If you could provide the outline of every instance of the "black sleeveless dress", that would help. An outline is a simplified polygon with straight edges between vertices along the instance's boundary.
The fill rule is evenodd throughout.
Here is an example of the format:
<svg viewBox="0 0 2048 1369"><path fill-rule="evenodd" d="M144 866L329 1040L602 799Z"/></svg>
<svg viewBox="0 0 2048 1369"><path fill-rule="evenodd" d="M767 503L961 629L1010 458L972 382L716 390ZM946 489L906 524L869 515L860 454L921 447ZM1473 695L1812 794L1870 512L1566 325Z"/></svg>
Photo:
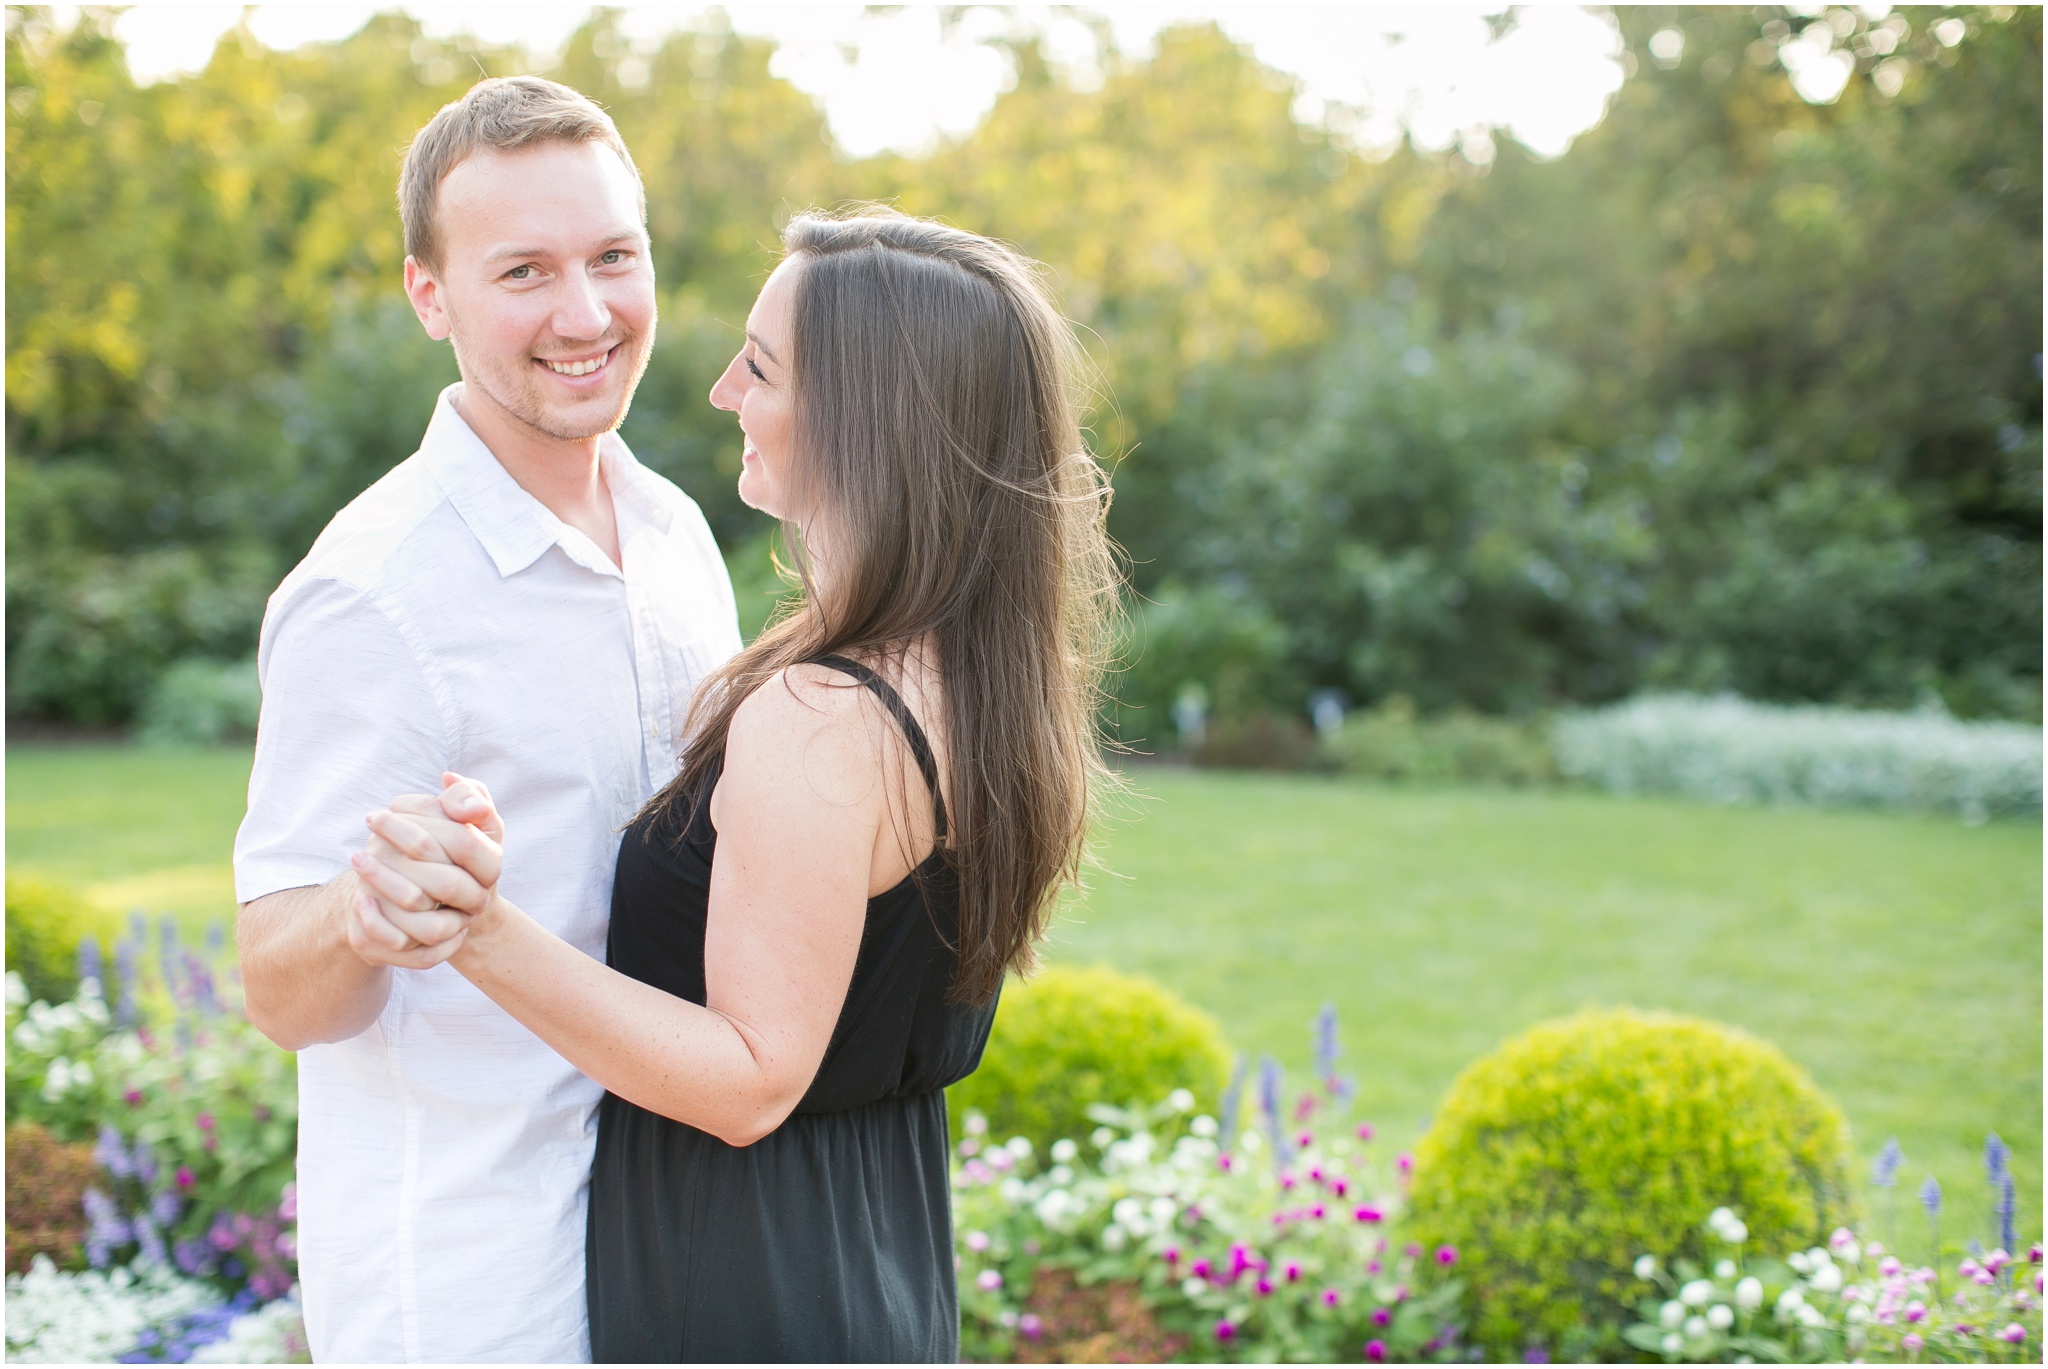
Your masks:
<svg viewBox="0 0 2048 1369"><path fill-rule="evenodd" d="M937 848L915 874L867 903L864 932L847 994L817 1076L791 1116L774 1132L744 1149L608 1094L602 1099L590 1193L586 1256L591 1345L595 1362L958 1361L958 1313L949 1205L948 1130L943 1090L978 1066L996 1007L948 1004L957 940L957 885ZM715 831L702 801L687 822L640 820L625 832L617 865L606 963L624 974L701 1005L706 1001L704 943ZM947 830L935 767L925 734L893 688L858 663L831 656L817 663L858 678L895 716L933 794L937 836Z"/></svg>

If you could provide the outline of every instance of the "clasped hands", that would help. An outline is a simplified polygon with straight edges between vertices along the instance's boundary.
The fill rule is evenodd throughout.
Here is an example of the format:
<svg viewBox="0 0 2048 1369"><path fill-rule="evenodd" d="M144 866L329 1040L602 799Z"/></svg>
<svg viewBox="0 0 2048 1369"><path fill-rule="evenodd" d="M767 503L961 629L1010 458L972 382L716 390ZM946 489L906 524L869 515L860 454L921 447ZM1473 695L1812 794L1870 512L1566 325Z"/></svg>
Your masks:
<svg viewBox="0 0 2048 1369"><path fill-rule="evenodd" d="M503 823L484 784L448 771L440 795L406 794L367 817L370 839L350 860L362 890L353 898L347 919L348 943L355 954L371 965L427 970L457 953L496 896L502 865Z"/></svg>

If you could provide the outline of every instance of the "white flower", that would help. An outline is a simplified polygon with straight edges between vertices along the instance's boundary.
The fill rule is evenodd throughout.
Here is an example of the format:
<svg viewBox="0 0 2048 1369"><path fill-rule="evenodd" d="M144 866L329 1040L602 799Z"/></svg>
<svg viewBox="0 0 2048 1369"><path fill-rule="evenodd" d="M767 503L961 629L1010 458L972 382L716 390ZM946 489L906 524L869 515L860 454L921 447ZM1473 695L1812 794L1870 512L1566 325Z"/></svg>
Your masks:
<svg viewBox="0 0 2048 1369"><path fill-rule="evenodd" d="M1147 1205L1147 1213L1155 1223L1163 1224L1171 1220L1179 1212L1179 1206L1173 1198L1161 1195L1153 1197Z"/></svg>
<svg viewBox="0 0 2048 1369"><path fill-rule="evenodd" d="M1787 1264L1796 1272L1802 1275L1810 1274L1812 1270L1812 1264L1809 1256L1803 1252L1795 1252L1787 1258Z"/></svg>
<svg viewBox="0 0 2048 1369"><path fill-rule="evenodd" d="M1708 1323L1704 1317L1696 1315L1687 1319L1683 1327L1683 1332L1687 1337L1696 1339L1706 1336L1708 1329Z"/></svg>
<svg viewBox="0 0 2048 1369"><path fill-rule="evenodd" d="M1715 1209L1710 1213L1707 1219L1707 1226L1718 1234L1726 1224L1736 1220L1735 1215L1730 1208L1723 1206Z"/></svg>
<svg viewBox="0 0 2048 1369"><path fill-rule="evenodd" d="M1142 1220L1144 1206L1138 1198L1128 1196L1117 1201L1112 1208L1112 1215L1115 1221L1127 1227L1138 1225Z"/></svg>
<svg viewBox="0 0 2048 1369"><path fill-rule="evenodd" d="M1665 1335L1662 1339L1661 1345L1664 1353L1670 1355L1675 1355L1682 1349L1683 1341L1681 1336L1674 1331Z"/></svg>
<svg viewBox="0 0 2048 1369"><path fill-rule="evenodd" d="M1181 1285L1181 1291L1185 1297L1192 1299L1202 1296L1208 1291L1208 1283L1200 1277L1188 1277Z"/></svg>
<svg viewBox="0 0 2048 1369"><path fill-rule="evenodd" d="M1033 1144L1028 1138L1021 1136L1016 1136L1007 1141L1006 1148L1015 1158L1020 1160L1030 1157L1034 1149Z"/></svg>
<svg viewBox="0 0 2048 1369"><path fill-rule="evenodd" d="M1830 1261L1816 1262L1810 1280L1813 1289L1825 1293L1834 1293L1842 1287L1843 1279L1839 1268Z"/></svg>
<svg viewBox="0 0 2048 1369"><path fill-rule="evenodd" d="M1101 1244L1103 1249L1112 1253L1119 1252L1124 1249L1128 1241L1128 1233L1123 1225L1113 1222L1104 1228L1101 1237Z"/></svg>
<svg viewBox="0 0 2048 1369"><path fill-rule="evenodd" d="M1091 1133L1090 1140L1099 1149L1107 1148L1116 1138L1116 1134L1112 1129L1106 1126L1099 1126Z"/></svg>
<svg viewBox="0 0 2048 1369"><path fill-rule="evenodd" d="M1191 1111L1195 1104L1194 1095L1185 1088L1177 1088L1170 1093L1167 1100L1169 1106L1175 1113L1185 1113Z"/></svg>
<svg viewBox="0 0 2048 1369"><path fill-rule="evenodd" d="M1752 1276L1744 1278L1737 1283L1734 1292L1735 1305L1745 1311L1753 1311L1760 1307L1763 1300L1763 1288L1759 1279Z"/></svg>
<svg viewBox="0 0 2048 1369"><path fill-rule="evenodd" d="M1817 1309L1803 1303L1794 1310L1794 1317L1804 1326L1810 1328L1818 1328L1826 1325L1826 1317Z"/></svg>
<svg viewBox="0 0 2048 1369"><path fill-rule="evenodd" d="M1646 1254L1639 1257L1634 1263L1634 1273L1637 1279L1646 1281L1653 1278L1657 1269L1657 1263L1654 1256Z"/></svg>
<svg viewBox="0 0 2048 1369"><path fill-rule="evenodd" d="M1190 1131L1193 1135L1207 1139L1216 1137L1220 1131L1220 1127L1216 1119L1205 1114L1194 1118L1190 1124Z"/></svg>
<svg viewBox="0 0 2048 1369"><path fill-rule="evenodd" d="M1846 1314L1846 1321L1853 1324L1859 1324L1868 1320L1871 1315L1869 1309L1859 1303L1850 1307Z"/></svg>
<svg viewBox="0 0 2048 1369"><path fill-rule="evenodd" d="M1717 1279L1726 1280L1734 1278L1737 1272L1737 1267L1732 1260L1722 1259L1715 1265L1714 1274Z"/></svg>
<svg viewBox="0 0 2048 1369"><path fill-rule="evenodd" d="M1050 1226L1058 1226L1072 1206L1077 1206L1068 1190L1061 1188L1054 1188L1041 1196L1033 1206L1033 1210L1040 1220Z"/></svg>
<svg viewBox="0 0 2048 1369"><path fill-rule="evenodd" d="M1724 1226L1721 1232L1724 1239L1731 1244L1740 1244L1746 1241L1748 1233L1746 1225L1738 1219L1733 1219Z"/></svg>
<svg viewBox="0 0 2048 1369"><path fill-rule="evenodd" d="M1070 1184L1074 1178L1074 1172L1070 1167L1064 1164L1057 1164L1049 1171L1046 1176L1050 1183L1056 1186L1064 1186Z"/></svg>
<svg viewBox="0 0 2048 1369"><path fill-rule="evenodd" d="M1706 1321L1714 1330L1725 1330L1732 1326L1735 1318L1733 1310L1725 1304L1716 1303L1707 1310Z"/></svg>
<svg viewBox="0 0 2048 1369"><path fill-rule="evenodd" d="M1674 1300L1664 1302L1660 1310L1659 1322L1666 1330L1678 1328L1686 1316L1686 1310L1683 1304Z"/></svg>
<svg viewBox="0 0 2048 1369"><path fill-rule="evenodd" d="M5 1005L11 1008L24 1007L30 1002L30 996L25 981L18 972L8 971L5 976Z"/></svg>
<svg viewBox="0 0 2048 1369"><path fill-rule="evenodd" d="M1684 1285L1679 1292L1679 1299L1685 1306L1696 1308L1705 1306L1711 1299L1713 1291L1712 1284L1705 1280L1694 1280Z"/></svg>
<svg viewBox="0 0 2048 1369"><path fill-rule="evenodd" d="M194 1363L278 1364L286 1362L304 1351L306 1337L296 1288L291 1295L235 1319L224 1339L199 1348L192 1357Z"/></svg>
<svg viewBox="0 0 2048 1369"><path fill-rule="evenodd" d="M1775 1305L1775 1313L1779 1320L1789 1320L1796 1315L1798 1309L1805 1306L1803 1296L1796 1287L1786 1289L1780 1296Z"/></svg>
<svg viewBox="0 0 2048 1369"><path fill-rule="evenodd" d="M1050 1158L1059 1164L1067 1164L1074 1160L1078 1154L1078 1146L1072 1139L1062 1138L1054 1143L1050 1149Z"/></svg>
<svg viewBox="0 0 2048 1369"><path fill-rule="evenodd" d="M963 1125L963 1129L968 1136L983 1136L988 1130L988 1123L985 1117L977 1112L971 1112L966 1115Z"/></svg>

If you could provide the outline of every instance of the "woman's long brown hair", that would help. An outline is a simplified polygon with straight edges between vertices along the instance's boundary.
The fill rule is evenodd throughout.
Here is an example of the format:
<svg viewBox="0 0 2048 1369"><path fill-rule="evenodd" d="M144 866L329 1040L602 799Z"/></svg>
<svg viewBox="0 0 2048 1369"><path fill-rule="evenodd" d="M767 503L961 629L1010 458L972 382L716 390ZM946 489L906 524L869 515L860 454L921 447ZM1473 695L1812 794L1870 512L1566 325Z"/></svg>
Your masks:
<svg viewBox="0 0 2048 1369"><path fill-rule="evenodd" d="M702 684L692 706L680 774L649 806L655 812L701 801L721 764L732 714L751 693L787 667L833 653L871 661L898 658L922 641L935 647L949 746L947 859L957 883L960 918L953 1000L985 1004L1011 971L1029 971L1058 890L1080 873L1094 787L1105 778L1096 729L1098 695L1117 598L1117 565L1104 528L1109 488L1078 427L1078 347L1030 261L1000 242L872 206L841 216L803 214L784 231L785 252L801 262L794 293L794 507L816 512L831 570L822 594L793 526L784 524L804 593L752 643Z"/></svg>

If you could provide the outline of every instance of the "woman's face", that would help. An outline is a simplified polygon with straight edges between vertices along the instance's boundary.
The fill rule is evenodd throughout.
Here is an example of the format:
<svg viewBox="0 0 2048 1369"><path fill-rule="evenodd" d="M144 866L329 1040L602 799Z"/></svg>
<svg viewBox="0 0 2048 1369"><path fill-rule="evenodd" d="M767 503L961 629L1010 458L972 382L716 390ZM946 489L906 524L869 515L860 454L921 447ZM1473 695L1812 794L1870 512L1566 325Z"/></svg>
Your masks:
<svg viewBox="0 0 2048 1369"><path fill-rule="evenodd" d="M785 260L768 279L749 316L745 344L710 391L712 405L736 413L744 440L738 495L746 505L778 518L794 519L796 512L789 505L794 493L793 451L794 399L789 365L793 357L794 296L801 263L794 258Z"/></svg>

